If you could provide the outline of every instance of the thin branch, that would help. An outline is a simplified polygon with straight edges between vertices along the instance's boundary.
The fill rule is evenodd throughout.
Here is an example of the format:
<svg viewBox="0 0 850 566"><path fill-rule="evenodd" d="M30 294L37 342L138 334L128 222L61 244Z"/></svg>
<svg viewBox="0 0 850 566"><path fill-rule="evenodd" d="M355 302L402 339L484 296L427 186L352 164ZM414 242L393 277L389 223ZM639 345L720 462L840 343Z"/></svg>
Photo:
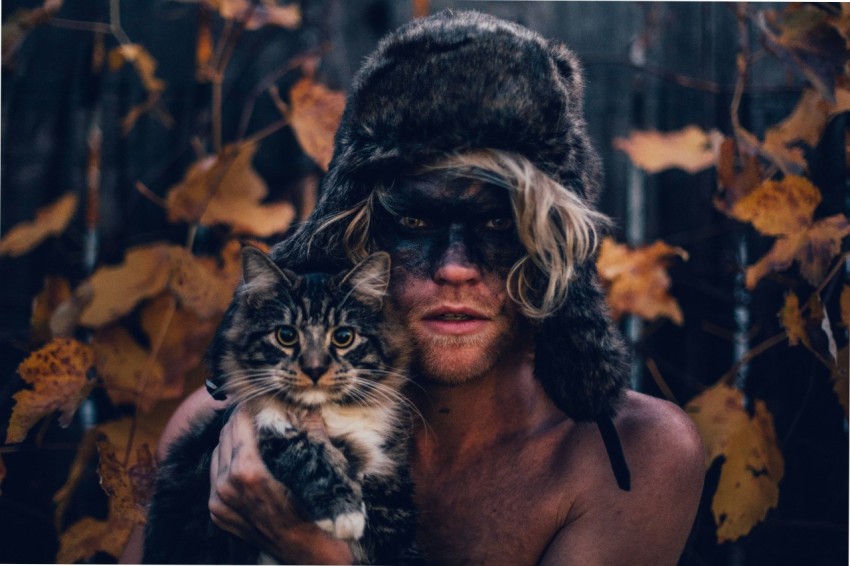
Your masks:
<svg viewBox="0 0 850 566"><path fill-rule="evenodd" d="M679 404L674 394L662 376L655 362L651 357L647 357L645 363L656 384L668 400L678 405Z"/></svg>
<svg viewBox="0 0 850 566"><path fill-rule="evenodd" d="M243 143L249 144L252 143L256 143L267 137L290 123L288 118L284 118L267 126L255 133L249 138L245 139Z"/></svg>
<svg viewBox="0 0 850 566"><path fill-rule="evenodd" d="M109 24L98 22L89 22L57 18L53 18L49 23L49 25L61 28L103 33L113 35L113 27Z"/></svg>
<svg viewBox="0 0 850 566"><path fill-rule="evenodd" d="M731 367L729 371L718 380L718 383L723 383L728 385L740 369L759 355L776 345L787 339L787 332L783 331L767 339L758 345L749 350Z"/></svg>
<svg viewBox="0 0 850 566"><path fill-rule="evenodd" d="M119 42L124 45L131 44L132 42L121 26L120 9L120 0L110 0L110 7L109 11L110 15L110 20L112 32Z"/></svg>
<svg viewBox="0 0 850 566"><path fill-rule="evenodd" d="M141 181L136 181L135 188L144 196L149 200L158 206L164 209L168 208L166 200L157 195L152 191Z"/></svg>

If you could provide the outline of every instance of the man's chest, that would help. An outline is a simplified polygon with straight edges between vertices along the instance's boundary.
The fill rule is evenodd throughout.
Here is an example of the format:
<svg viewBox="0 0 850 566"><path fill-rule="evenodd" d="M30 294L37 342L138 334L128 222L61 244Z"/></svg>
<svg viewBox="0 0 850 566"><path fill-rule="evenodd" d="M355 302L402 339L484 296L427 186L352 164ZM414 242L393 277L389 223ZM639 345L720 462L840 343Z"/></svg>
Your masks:
<svg viewBox="0 0 850 566"><path fill-rule="evenodd" d="M567 488L545 459L531 461L526 457L512 458L507 453L463 468L447 469L413 469L416 487L416 501L420 514L418 540L432 564L534 564L538 562L555 533L563 526L568 506Z"/></svg>

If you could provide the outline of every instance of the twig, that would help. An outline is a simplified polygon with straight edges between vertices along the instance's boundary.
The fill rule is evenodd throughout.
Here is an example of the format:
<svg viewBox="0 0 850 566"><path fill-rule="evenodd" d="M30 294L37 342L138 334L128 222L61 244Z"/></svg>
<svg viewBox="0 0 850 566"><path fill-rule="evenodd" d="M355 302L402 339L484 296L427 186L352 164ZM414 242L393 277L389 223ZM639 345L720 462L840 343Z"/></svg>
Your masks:
<svg viewBox="0 0 850 566"><path fill-rule="evenodd" d="M656 384L668 400L678 405L679 404L675 396L662 376L655 362L651 357L647 357L645 363Z"/></svg>
<svg viewBox="0 0 850 566"><path fill-rule="evenodd" d="M110 17L110 22L113 34L120 43L125 45L133 43L123 29L120 16L120 0L110 0L110 7L109 11Z"/></svg>
<svg viewBox="0 0 850 566"><path fill-rule="evenodd" d="M167 204L166 200L157 195L152 191L141 181L136 181L135 187L142 195L155 204L163 209L167 209Z"/></svg>
<svg viewBox="0 0 850 566"><path fill-rule="evenodd" d="M250 137L246 139L241 143L249 144L256 143L289 124L289 118L284 118L267 126L255 133Z"/></svg>
<svg viewBox="0 0 850 566"><path fill-rule="evenodd" d="M758 345L749 350L728 370L717 382L727 384L735 377L739 369L747 364L759 355L776 345L784 341L787 337L787 332L783 331L767 339Z"/></svg>
<svg viewBox="0 0 850 566"><path fill-rule="evenodd" d="M49 22L49 25L61 28L112 34L113 30L112 25L100 22L89 22L56 18L55 18Z"/></svg>

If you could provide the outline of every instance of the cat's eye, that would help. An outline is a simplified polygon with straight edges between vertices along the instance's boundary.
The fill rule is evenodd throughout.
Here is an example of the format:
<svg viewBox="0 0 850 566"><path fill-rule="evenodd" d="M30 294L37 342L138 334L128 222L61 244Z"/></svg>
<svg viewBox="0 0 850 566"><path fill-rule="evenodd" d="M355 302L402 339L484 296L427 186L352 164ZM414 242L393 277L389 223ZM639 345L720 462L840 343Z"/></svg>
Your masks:
<svg viewBox="0 0 850 566"><path fill-rule="evenodd" d="M331 336L331 340L334 346L338 348L345 348L351 345L354 340L354 332L349 328L336 328Z"/></svg>
<svg viewBox="0 0 850 566"><path fill-rule="evenodd" d="M427 223L423 220L419 218L408 216L404 216L399 218L399 222L403 227L408 228L415 229L427 227Z"/></svg>
<svg viewBox="0 0 850 566"><path fill-rule="evenodd" d="M275 338L279 344L285 347L293 347L298 341L298 334L295 328L291 326L280 326L275 333Z"/></svg>
<svg viewBox="0 0 850 566"><path fill-rule="evenodd" d="M513 222L511 218L492 218L485 222L485 226L488 230L499 231L504 231L509 229L513 226Z"/></svg>

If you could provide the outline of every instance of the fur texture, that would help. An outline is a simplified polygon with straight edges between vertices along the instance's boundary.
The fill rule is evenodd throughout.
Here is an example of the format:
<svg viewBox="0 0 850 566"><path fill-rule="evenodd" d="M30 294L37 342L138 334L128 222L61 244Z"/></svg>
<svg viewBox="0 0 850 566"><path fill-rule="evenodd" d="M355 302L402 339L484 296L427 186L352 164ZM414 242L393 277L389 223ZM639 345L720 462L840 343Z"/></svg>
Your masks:
<svg viewBox="0 0 850 566"><path fill-rule="evenodd" d="M340 242L339 226L317 233L316 228L331 217L348 210L364 200L377 183L390 184L393 179L448 154L491 147L521 154L589 204L594 205L601 187L600 162L587 134L582 101L584 85L579 63L573 53L560 42L548 40L519 25L480 13L446 11L411 22L383 39L355 77L336 138L334 156L323 182L320 200L311 218L290 238L274 248L272 254L278 264L320 270L333 270L349 264L344 251L332 242ZM624 344L613 326L597 280L593 258L577 267L565 304L536 326L536 375L555 403L569 416L578 420L611 419L628 381L628 362Z"/></svg>

